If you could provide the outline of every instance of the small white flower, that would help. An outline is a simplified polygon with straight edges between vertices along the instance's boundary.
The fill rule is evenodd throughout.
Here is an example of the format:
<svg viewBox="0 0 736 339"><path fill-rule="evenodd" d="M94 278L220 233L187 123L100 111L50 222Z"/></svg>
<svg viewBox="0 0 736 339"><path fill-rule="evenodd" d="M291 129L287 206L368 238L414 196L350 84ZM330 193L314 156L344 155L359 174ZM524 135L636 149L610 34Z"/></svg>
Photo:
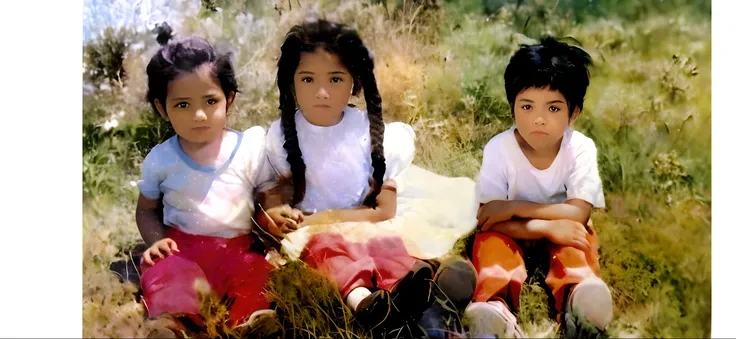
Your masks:
<svg viewBox="0 0 736 339"><path fill-rule="evenodd" d="M121 110L118 114L117 116L120 118L124 117L125 115L125 111Z"/></svg>
<svg viewBox="0 0 736 339"><path fill-rule="evenodd" d="M107 131L118 126L118 122L117 120L113 118L111 121L105 121L103 128Z"/></svg>
<svg viewBox="0 0 736 339"><path fill-rule="evenodd" d="M111 86L110 85L106 83L102 83L101 85L100 83L99 89L102 90L107 91L111 90Z"/></svg>
<svg viewBox="0 0 736 339"><path fill-rule="evenodd" d="M135 181L130 181L129 184L133 187L137 187L137 182Z"/></svg>

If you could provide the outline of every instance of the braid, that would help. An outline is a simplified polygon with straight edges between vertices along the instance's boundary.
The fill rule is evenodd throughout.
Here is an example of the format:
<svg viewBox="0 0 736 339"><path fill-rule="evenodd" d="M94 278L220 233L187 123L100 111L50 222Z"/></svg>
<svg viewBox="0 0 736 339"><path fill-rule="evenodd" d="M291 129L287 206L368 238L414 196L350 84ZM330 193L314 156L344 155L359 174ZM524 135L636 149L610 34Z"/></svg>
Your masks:
<svg viewBox="0 0 736 339"><path fill-rule="evenodd" d="M305 176L306 168L302 155L298 140L295 120L296 108L296 101L292 91L293 75L296 70L296 66L298 63L299 51L298 47L299 43L294 35L289 34L281 49L282 53L282 57L279 61L279 65L277 75L277 82L280 94L279 98L281 114L281 125L285 141L283 147L287 153L287 160L290 166L292 175L292 180L294 192L291 204L293 207L303 200L306 187L306 181ZM296 45L296 53L290 51L292 45ZM290 60L295 54L297 58L297 61Z"/></svg>
<svg viewBox="0 0 736 339"><path fill-rule="evenodd" d="M372 180L372 187L365 199L363 204L370 207L375 208L377 204L376 198L380 194L386 167L383 144L385 127L382 114L382 99L378 90L376 80L373 72L374 68L374 63L370 52L357 35L358 34L346 34L348 39L348 48L353 48L357 51L355 58L351 64L355 65L357 75L365 97L370 126L371 146L371 162L373 169Z"/></svg>
<svg viewBox="0 0 736 339"><path fill-rule="evenodd" d="M350 29L344 25L321 20L315 22L307 22L302 26L296 25L288 32L281 48L281 57L278 63L277 81L280 94L281 125L285 141L283 146L287 153L287 160L291 168L294 191L292 205L296 205L303 200L306 187L306 168L299 145L295 123L296 103L293 91L294 76L302 52L312 52L318 48L323 48L328 52L338 55L353 77L354 83L352 94L357 95L362 89L366 100L368 117L370 125L371 147L371 162L373 169L371 188L362 204L375 208L377 197L380 193L386 168L383 145L385 127L382 115L382 100L378 90L374 73L374 64L372 55L355 30Z"/></svg>

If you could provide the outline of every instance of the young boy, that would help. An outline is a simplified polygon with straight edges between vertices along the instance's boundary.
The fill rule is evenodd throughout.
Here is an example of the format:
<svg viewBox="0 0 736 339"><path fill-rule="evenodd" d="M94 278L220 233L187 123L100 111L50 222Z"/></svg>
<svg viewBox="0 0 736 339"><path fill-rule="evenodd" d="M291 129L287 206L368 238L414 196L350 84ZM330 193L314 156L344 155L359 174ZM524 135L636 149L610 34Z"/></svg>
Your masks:
<svg viewBox="0 0 736 339"><path fill-rule="evenodd" d="M612 320L612 299L608 287L600 278L597 235L588 223L592 208L606 207L597 165L597 150L593 141L570 127L580 114L589 80L588 66L591 62L590 56L582 50L546 37L539 45L524 46L512 57L504 75L507 98L514 114L515 123L510 129L493 137L485 147L477 191L480 204L478 215L479 230L474 241L472 260L478 272L478 283L471 304L464 313L470 324L470 335L474 337L489 335L517 337L524 336L514 315L519 308L519 295L527 274L524 258L549 264L546 283L552 293L556 313L566 337L578 337L583 330L602 331ZM587 323L597 327L582 326Z"/></svg>

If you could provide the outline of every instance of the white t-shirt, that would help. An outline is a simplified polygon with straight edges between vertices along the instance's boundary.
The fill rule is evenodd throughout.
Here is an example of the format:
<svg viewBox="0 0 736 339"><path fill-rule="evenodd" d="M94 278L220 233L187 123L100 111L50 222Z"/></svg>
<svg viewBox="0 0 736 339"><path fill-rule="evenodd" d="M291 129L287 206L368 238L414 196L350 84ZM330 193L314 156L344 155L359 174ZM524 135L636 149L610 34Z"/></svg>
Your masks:
<svg viewBox="0 0 736 339"><path fill-rule="evenodd" d="M138 183L141 194L150 199L159 199L163 193L164 225L176 227L185 233L230 238L249 233L252 228L252 216L254 209L254 189L264 182L275 179L275 174L267 163L264 150L265 140L265 130L257 125L243 132L230 130L223 139L222 146L215 166L201 166L184 153L176 136L154 147L144 160L142 167L142 178Z"/></svg>
<svg viewBox="0 0 736 339"><path fill-rule="evenodd" d="M514 135L515 126L493 137L485 146L483 158L476 191L479 203L485 203L495 200L522 200L546 204L562 203L571 199L579 199L587 201L597 208L604 208L605 204L602 183L599 175L597 161L597 150L593 140L570 128L565 131L559 152L550 167L544 170L539 170L532 165L523 153Z"/></svg>
<svg viewBox="0 0 736 339"><path fill-rule="evenodd" d="M301 111L297 111L295 118L298 140L306 168L306 190L304 200L295 207L310 213L330 209L345 209L359 207L370 189L369 182L373 172L371 160L371 144L368 115L365 111L349 106L344 109L344 116L338 124L326 127L313 125L306 120ZM415 133L409 125L403 123L395 122L386 125L384 135L384 156L386 160L386 169L384 180L395 179L411 165L415 150ZM267 135L266 148L268 159L278 173L283 176L291 173L286 151L283 147L284 137L280 119L272 123ZM397 187L397 192L401 192L401 187Z"/></svg>

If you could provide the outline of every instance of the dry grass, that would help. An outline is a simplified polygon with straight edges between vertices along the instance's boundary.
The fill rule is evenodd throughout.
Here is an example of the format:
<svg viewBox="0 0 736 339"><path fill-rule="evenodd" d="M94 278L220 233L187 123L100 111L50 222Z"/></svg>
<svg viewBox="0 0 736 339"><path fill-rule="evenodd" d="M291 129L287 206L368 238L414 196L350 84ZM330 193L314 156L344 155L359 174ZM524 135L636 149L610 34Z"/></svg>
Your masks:
<svg viewBox="0 0 736 339"><path fill-rule="evenodd" d="M509 127L511 119L503 90L502 73L517 44L531 42L538 34L549 33L575 37L592 54L596 65L583 112L575 127L596 141L608 208L592 215L600 236L602 274L614 293L615 319L607 333L614 337L706 337L710 335L710 113L710 21L679 9L634 20L627 17L588 17L578 22L542 3L507 6L487 17L457 9L467 5L446 5L439 9L413 6L407 1L379 3L363 2L298 1L278 0L281 15L268 4L262 4L258 16L216 15L205 20L189 17L176 29L183 34L200 34L221 45L229 45L235 54L242 93L238 96L231 124L235 129L267 124L278 116L275 80L277 50L287 29L314 11L356 27L375 54L377 78L384 102L386 120L409 121L417 132L416 164L445 175L476 177L484 145L492 136ZM84 256L83 261L83 336L88 337L157 337L171 334L172 319L146 320L143 306L135 301L135 286L120 283L108 269L109 262L121 259L139 238L132 214L137 190L127 183L138 176L137 133L109 137L85 154ZM269 289L283 327L262 329L273 337L329 337L350 338L363 336L331 283L295 261L274 272ZM145 61L155 49L148 36L146 47L128 56L125 66L129 76L125 86L85 96L85 123L99 123L124 110L121 127L152 128L140 118L151 113L141 96L145 91ZM556 337L556 324L547 317L547 297L543 291L543 272L535 272L522 294L521 326L533 337ZM222 326L225 315L218 301L204 295L203 311L208 327L201 333L184 333L188 336L237 337L256 334ZM460 240L455 251L462 253L464 243ZM363 107L361 97L352 101Z"/></svg>

